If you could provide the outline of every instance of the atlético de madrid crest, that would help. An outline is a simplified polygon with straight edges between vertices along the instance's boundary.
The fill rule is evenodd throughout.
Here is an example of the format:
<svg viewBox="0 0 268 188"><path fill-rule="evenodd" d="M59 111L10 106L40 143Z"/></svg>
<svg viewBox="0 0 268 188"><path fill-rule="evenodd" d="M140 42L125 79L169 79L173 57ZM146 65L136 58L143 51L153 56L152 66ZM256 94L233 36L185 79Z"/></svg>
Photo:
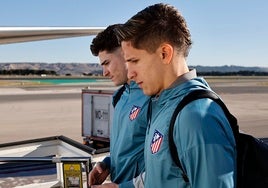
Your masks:
<svg viewBox="0 0 268 188"><path fill-rule="evenodd" d="M136 119L136 118L138 115L141 109L142 108L134 105L133 106L131 110L129 116L129 118L132 122L132 120Z"/></svg>
<svg viewBox="0 0 268 188"><path fill-rule="evenodd" d="M161 144L163 140L163 135L157 130L156 129L153 135L153 137L151 143L150 147L151 145L151 150L152 154L154 154L158 152L160 148Z"/></svg>

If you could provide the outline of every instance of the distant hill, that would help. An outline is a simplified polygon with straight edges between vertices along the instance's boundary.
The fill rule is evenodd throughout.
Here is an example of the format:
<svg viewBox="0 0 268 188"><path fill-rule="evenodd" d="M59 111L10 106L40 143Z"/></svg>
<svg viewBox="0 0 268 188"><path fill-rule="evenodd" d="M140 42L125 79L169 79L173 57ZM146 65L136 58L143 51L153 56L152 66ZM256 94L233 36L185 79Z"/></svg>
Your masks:
<svg viewBox="0 0 268 188"><path fill-rule="evenodd" d="M34 70L41 70L54 71L59 75L102 75L102 68L99 64L85 63L37 63L39 62L33 63L26 63L20 62L22 63L0 63L0 70ZM257 72L263 72L268 74L268 67L254 67L230 66L202 66L199 65L195 66L189 66L196 69L198 73L223 73L238 72L242 71Z"/></svg>
<svg viewBox="0 0 268 188"><path fill-rule="evenodd" d="M102 75L102 67L98 64L93 64L87 63L89 64L83 63L0 63L0 70L24 69L33 70L43 70L54 71L59 75L84 75L82 74L91 75Z"/></svg>
<svg viewBox="0 0 268 188"><path fill-rule="evenodd" d="M191 66L191 67L196 69L199 72L233 72L246 71L263 72L268 72L268 67L251 67L235 66L234 65L228 66L227 65L221 66L202 66L198 65L196 66Z"/></svg>
<svg viewBox="0 0 268 188"><path fill-rule="evenodd" d="M197 74L200 76L238 76L236 75L243 76L268 76L268 67L250 67L234 66L230 66L224 65L226 66L193 66L190 68L194 68L197 70Z"/></svg>

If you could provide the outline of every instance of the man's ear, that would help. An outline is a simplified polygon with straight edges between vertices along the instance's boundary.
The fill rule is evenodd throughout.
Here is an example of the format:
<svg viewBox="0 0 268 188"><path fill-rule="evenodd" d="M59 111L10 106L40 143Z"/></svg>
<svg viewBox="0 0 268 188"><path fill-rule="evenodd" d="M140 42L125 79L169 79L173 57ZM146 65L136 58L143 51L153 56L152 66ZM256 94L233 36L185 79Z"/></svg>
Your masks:
<svg viewBox="0 0 268 188"><path fill-rule="evenodd" d="M161 58L165 65L166 64L170 64L172 59L173 53L173 48L170 44L164 43L160 46L160 48Z"/></svg>

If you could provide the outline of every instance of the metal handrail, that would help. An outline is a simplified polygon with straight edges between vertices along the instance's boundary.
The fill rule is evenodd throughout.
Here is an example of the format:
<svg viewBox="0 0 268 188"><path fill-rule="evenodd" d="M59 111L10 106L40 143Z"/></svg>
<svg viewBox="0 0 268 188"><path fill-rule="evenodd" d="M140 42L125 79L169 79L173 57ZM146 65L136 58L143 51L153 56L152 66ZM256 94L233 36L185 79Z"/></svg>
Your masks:
<svg viewBox="0 0 268 188"><path fill-rule="evenodd" d="M85 157L0 157L0 162L46 162L53 163L70 162L81 162L86 163L86 165L88 172L90 171L92 167L91 164L91 158Z"/></svg>
<svg viewBox="0 0 268 188"><path fill-rule="evenodd" d="M0 161L3 162L50 162L54 163L69 162L91 162L91 158L89 157L59 157L55 156L57 157L0 157Z"/></svg>

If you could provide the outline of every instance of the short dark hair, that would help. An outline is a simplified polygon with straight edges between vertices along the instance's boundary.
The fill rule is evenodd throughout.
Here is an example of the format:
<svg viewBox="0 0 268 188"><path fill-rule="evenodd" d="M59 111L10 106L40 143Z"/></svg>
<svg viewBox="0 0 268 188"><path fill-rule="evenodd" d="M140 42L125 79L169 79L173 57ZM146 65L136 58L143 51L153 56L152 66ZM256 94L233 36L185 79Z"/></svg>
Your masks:
<svg viewBox="0 0 268 188"><path fill-rule="evenodd" d="M121 46L119 42L114 29L119 26L121 25L119 24L109 25L104 31L102 31L99 33L97 35L92 41L90 48L91 51L94 56L98 56L99 52L104 51L112 52L116 50L117 48Z"/></svg>
<svg viewBox="0 0 268 188"><path fill-rule="evenodd" d="M188 28L185 20L178 10L174 7L167 4L159 3L148 7L139 12L131 18L124 24L117 28L116 29L119 42L126 41L130 41L133 47L139 49L143 49L149 52L155 52L158 46L163 42L168 42L178 48L182 52L185 57L187 57L192 43L191 38L190 32Z"/></svg>

